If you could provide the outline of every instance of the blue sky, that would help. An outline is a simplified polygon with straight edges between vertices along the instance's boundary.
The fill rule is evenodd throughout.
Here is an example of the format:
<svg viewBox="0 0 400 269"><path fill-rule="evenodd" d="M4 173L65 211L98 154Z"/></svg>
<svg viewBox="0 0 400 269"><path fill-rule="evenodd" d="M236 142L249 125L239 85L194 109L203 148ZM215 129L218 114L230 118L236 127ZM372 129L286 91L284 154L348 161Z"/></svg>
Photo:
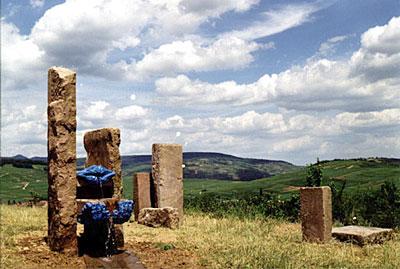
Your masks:
<svg viewBox="0 0 400 269"><path fill-rule="evenodd" d="M149 153L153 142L183 143L185 151L215 151L250 157L287 160L299 164L313 162L318 157L322 159L378 156L399 157L400 145L400 1L260 1L256 0L196 1L183 0L163 1L58 1L32 0L28 1L2 1L1 16L2 51L1 74L1 155L45 156L47 125L47 69L52 66L64 66L77 71L78 125L78 155L85 156L81 138L86 131L104 127L119 127L122 133L121 153L126 154Z"/></svg>

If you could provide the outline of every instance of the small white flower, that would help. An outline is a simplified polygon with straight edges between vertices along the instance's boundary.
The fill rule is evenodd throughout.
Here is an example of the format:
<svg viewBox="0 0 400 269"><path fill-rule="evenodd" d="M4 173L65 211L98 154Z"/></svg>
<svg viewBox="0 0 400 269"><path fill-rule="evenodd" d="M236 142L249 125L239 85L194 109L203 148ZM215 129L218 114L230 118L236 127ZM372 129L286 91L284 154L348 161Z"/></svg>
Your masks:
<svg viewBox="0 0 400 269"><path fill-rule="evenodd" d="M353 218L353 220L356 220L357 219L355 215Z"/></svg>

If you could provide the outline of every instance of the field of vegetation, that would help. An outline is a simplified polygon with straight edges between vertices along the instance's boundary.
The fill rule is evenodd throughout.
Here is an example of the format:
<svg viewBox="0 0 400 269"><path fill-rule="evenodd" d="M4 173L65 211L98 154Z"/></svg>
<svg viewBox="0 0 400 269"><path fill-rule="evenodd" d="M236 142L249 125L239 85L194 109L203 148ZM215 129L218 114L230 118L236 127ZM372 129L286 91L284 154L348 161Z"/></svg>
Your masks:
<svg viewBox="0 0 400 269"><path fill-rule="evenodd" d="M195 212L186 212L184 224L180 229L174 230L161 228L157 229L146 227L132 222L124 224L126 248L137 255L148 268L400 268L400 237L397 233L394 239L383 244L360 247L352 244L334 241L324 245L301 242L301 229L299 223L291 223L277 219L240 219L235 217L213 218L206 214ZM1 238L0 242L1 260L0 268L64 268L85 268L82 259L56 254L48 250L44 240L47 230L47 208L33 207L35 208L1 205Z"/></svg>
<svg viewBox="0 0 400 269"><path fill-rule="evenodd" d="M400 187L400 159L391 159L377 158L373 159L338 160L321 162L321 169L323 173L323 185L326 185L333 181L339 186L346 180L345 192L361 192L372 189L378 189L383 182L390 181ZM238 194L251 193L259 193L260 189L264 192L275 193L287 198L292 194L297 192L299 186L304 186L307 170L304 166L291 171L282 173L270 177L249 181L236 181L211 179L184 178L185 196L200 196L206 193L213 193L234 196ZM6 164L0 167L0 199L4 202L13 199L18 201L31 199L33 194L45 198L47 194L47 177L46 166L35 164L30 168L21 168L15 167L10 164ZM123 172L124 193L127 198L132 198L133 194L132 187L132 172L144 170L143 163L136 167L132 165L131 172Z"/></svg>

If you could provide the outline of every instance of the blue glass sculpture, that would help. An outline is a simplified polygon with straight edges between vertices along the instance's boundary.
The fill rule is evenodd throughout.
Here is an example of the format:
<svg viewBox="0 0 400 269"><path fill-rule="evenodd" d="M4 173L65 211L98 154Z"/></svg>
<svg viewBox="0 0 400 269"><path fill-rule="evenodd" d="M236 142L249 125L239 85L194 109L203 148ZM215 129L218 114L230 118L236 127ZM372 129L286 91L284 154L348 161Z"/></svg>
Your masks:
<svg viewBox="0 0 400 269"><path fill-rule="evenodd" d="M93 165L89 167L77 172L77 178L87 183L92 185L95 184L97 185L104 184L110 180L114 175L115 177L115 172L104 167L100 165Z"/></svg>

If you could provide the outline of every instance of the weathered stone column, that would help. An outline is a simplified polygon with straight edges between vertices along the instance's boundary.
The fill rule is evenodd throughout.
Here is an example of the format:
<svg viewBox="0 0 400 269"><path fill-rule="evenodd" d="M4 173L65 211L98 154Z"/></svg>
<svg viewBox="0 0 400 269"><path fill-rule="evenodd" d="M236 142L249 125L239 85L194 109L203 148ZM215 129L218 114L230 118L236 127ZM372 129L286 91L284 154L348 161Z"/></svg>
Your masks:
<svg viewBox="0 0 400 269"><path fill-rule="evenodd" d="M116 174L113 178L113 197L121 198L122 194L121 162L120 151L119 153L120 137L120 130L116 128L104 128L84 133L84 146L87 153L87 157L85 165L87 167L93 165L101 165L115 172Z"/></svg>
<svg viewBox="0 0 400 269"><path fill-rule="evenodd" d="M116 174L113 178L113 197L116 198L121 199L123 189L121 171L121 158L119 150L120 140L120 130L116 128L104 128L84 133L84 146L87 153L87 158L85 164L86 167L93 165L101 165L115 172ZM117 247L123 247L124 245L123 226L115 224L115 229L116 243Z"/></svg>
<svg viewBox="0 0 400 269"><path fill-rule="evenodd" d="M76 212L76 188L77 184L76 175L76 73L68 69L57 67L51 67L48 72L48 244L51 250L56 251L77 252L77 236L76 231L77 227Z"/></svg>
<svg viewBox="0 0 400 269"><path fill-rule="evenodd" d="M135 205L134 203L134 210L135 220L138 220L138 216L141 209L146 208L150 208L151 206L150 189L150 174L148 173L136 173L134 176L133 180L133 184L134 192L133 193Z"/></svg>
<svg viewBox="0 0 400 269"><path fill-rule="evenodd" d="M301 213L302 228L303 240L310 242L321 242L319 243L327 242L331 239L332 227L332 213L331 190L330 188L325 186L326 187L305 187L300 189Z"/></svg>
<svg viewBox="0 0 400 269"><path fill-rule="evenodd" d="M182 146L178 144L153 144L152 149L152 183L154 187L154 199L155 207L161 208L162 207L170 207L177 208L181 222L183 218L183 170L182 166L183 160Z"/></svg>

